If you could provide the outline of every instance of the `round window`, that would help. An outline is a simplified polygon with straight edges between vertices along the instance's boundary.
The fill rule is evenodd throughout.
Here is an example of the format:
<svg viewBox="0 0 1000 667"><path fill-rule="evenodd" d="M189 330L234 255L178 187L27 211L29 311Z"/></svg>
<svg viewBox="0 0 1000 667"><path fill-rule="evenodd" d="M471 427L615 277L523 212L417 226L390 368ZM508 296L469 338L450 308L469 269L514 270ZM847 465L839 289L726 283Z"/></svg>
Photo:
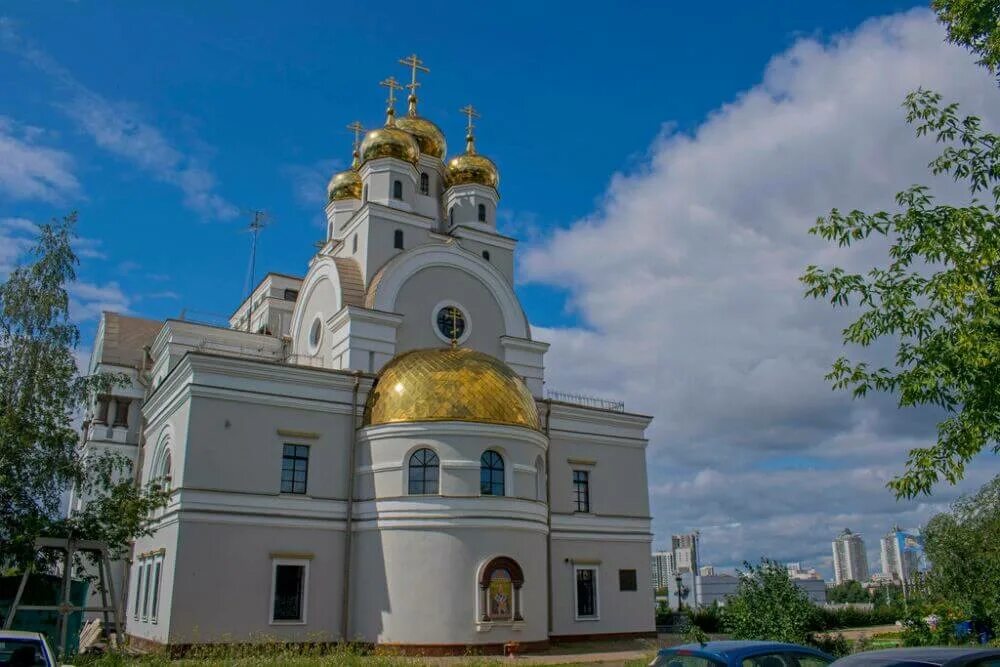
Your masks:
<svg viewBox="0 0 1000 667"><path fill-rule="evenodd" d="M312 324L309 335L309 344L314 352L318 347L321 339L322 331L322 325L320 317L317 317Z"/></svg>
<svg viewBox="0 0 1000 667"><path fill-rule="evenodd" d="M448 340L452 340L456 341L462 338L466 330L466 318L462 310L455 306L450 305L442 308L437 312L436 323L439 331L442 336Z"/></svg>

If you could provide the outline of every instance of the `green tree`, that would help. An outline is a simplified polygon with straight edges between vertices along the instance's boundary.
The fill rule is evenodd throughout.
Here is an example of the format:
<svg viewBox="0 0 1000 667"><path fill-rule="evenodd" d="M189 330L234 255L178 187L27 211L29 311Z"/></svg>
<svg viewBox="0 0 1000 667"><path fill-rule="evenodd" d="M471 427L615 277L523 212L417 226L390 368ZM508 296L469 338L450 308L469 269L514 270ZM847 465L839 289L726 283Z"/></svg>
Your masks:
<svg viewBox="0 0 1000 667"><path fill-rule="evenodd" d="M900 211L868 213L856 210L847 214L835 209L809 231L841 246L849 246L879 235L890 242L886 267L874 267L864 274L809 266L802 278L808 296L828 299L835 307L858 306L861 315L842 332L845 344L867 347L879 339L893 340L897 346L893 367L873 367L867 362L838 358L828 376L836 389L852 388L855 398L874 390L897 395L900 407L932 405L944 410L944 419L939 423L936 444L911 450L904 473L888 483L898 496L910 497L929 492L942 477L953 484L963 477L966 463L987 446L997 453L1000 433L1000 267L1000 207L1000 136L982 130L978 117L959 117L957 104L942 106L940 95L920 89L905 98L906 120L915 125L917 136L932 135L945 148L930 164L931 173L948 175L966 184L972 198L965 207L938 203L927 187L916 185L895 196Z"/></svg>
<svg viewBox="0 0 1000 667"><path fill-rule="evenodd" d="M859 581L849 580L829 588L827 591L827 600L832 603L864 603L871 602L871 597Z"/></svg>
<svg viewBox="0 0 1000 667"><path fill-rule="evenodd" d="M811 639L811 630L816 624L817 607L809 600L808 595L792 581L783 565L763 558L758 566L744 563L745 570L739 572L740 581L736 593L728 597L725 605L721 608L722 626L734 639L769 640L796 643L805 643Z"/></svg>
<svg viewBox="0 0 1000 667"><path fill-rule="evenodd" d="M944 601L964 617L987 621L995 628L1000 628L1000 477L997 477L973 495L961 498L952 505L950 511L936 515L928 523L924 531L925 552L932 565L925 584L933 598Z"/></svg>
<svg viewBox="0 0 1000 667"><path fill-rule="evenodd" d="M0 566L22 566L34 559L33 544L36 535L69 536L106 541L114 551L124 548L129 540L145 532L148 513L165 502L165 494L156 483L140 490L127 472L131 464L124 457L109 454L84 461L77 447L78 437L71 423L89 397L127 379L120 375L79 376L73 353L79 341L79 331L69 318L67 285L74 280L77 261L71 243L77 216L73 215L40 227L37 245L31 251L30 263L17 267L0 287L0 516ZM68 519L58 515L61 497L73 484L96 497L83 511Z"/></svg>
<svg viewBox="0 0 1000 667"><path fill-rule="evenodd" d="M1000 69L1000 3L995 0L932 0L931 5L938 14L939 20L946 26L949 41L967 48L979 57L978 63L996 75Z"/></svg>

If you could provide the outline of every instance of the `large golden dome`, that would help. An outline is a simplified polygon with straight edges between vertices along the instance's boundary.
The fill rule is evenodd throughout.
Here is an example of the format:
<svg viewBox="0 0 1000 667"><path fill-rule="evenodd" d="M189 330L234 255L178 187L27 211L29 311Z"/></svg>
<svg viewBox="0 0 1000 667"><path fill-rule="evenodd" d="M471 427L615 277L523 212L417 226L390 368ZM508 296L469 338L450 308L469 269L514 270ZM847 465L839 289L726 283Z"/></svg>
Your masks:
<svg viewBox="0 0 1000 667"><path fill-rule="evenodd" d="M443 132L432 121L415 115L407 115L396 121L396 127L405 131L412 135L418 143L420 153L443 159L446 153L447 146Z"/></svg>
<svg viewBox="0 0 1000 667"><path fill-rule="evenodd" d="M509 366L492 356L466 348L428 348L410 351L397 356L384 366L374 387L368 395L364 416L364 425L406 422L437 421L462 421L522 426L537 430L539 426L538 412L534 399L524 382Z"/></svg>
<svg viewBox="0 0 1000 667"><path fill-rule="evenodd" d="M361 145L360 153L362 164L374 159L389 157L400 159L415 164L419 161L419 147L415 138L408 132L398 128L390 111L386 126L369 131Z"/></svg>
<svg viewBox="0 0 1000 667"><path fill-rule="evenodd" d="M488 158L477 153L475 149L473 137L470 133L467 137L467 147L466 152L453 158L448 162L446 178L448 187L472 183L482 185L496 189L499 182L499 173L494 163Z"/></svg>
<svg viewBox="0 0 1000 667"><path fill-rule="evenodd" d="M328 197L328 201L335 201L356 199L360 201L362 193L362 182L358 172L352 168L351 169L335 174L329 182L327 189Z"/></svg>

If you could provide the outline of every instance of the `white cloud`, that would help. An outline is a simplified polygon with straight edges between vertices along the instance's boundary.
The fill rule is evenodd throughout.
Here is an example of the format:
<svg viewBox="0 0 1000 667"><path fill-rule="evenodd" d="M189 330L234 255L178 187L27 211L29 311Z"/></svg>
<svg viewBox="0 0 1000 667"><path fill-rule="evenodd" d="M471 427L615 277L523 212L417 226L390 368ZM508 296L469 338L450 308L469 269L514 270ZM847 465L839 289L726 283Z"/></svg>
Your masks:
<svg viewBox="0 0 1000 667"><path fill-rule="evenodd" d="M130 314L131 298L124 293L117 282L112 282L101 284L80 281L69 286L70 304L69 310L70 316L74 322L79 323L98 319L102 311L110 311L122 314Z"/></svg>
<svg viewBox="0 0 1000 667"><path fill-rule="evenodd" d="M72 171L72 160L68 153L37 143L41 134L36 128L19 124L6 117L0 116L0 192L13 199L40 200L58 203L79 193L80 185Z"/></svg>
<svg viewBox="0 0 1000 667"><path fill-rule="evenodd" d="M935 438L933 413L897 410L891 398L876 397L857 402L831 390L823 376L841 351L840 333L850 313L833 312L828 304L805 300L798 278L808 264L870 266L884 259L884 247L875 242L850 252L835 250L805 232L829 208L874 210L893 206L894 193L916 182L933 183L936 192L954 200L967 198L959 186L929 177L926 165L937 149L931 140L916 140L899 107L906 93L922 85L963 103L963 110L983 115L988 127L1000 128L1000 90L965 51L943 43L943 31L929 11L920 10L866 22L854 31L826 41L802 38L768 64L761 83L715 111L690 135L667 130L652 144L646 164L638 172L613 176L601 207L568 229L556 231L527 252L522 265L524 278L566 287L588 329L540 329L539 338L554 342L546 360L549 386L625 398L628 409L655 415L649 452L654 526L659 543L677 531L715 525L729 527L705 531L703 546L707 562L725 565L762 555L822 563L832 538L845 525L865 533L871 548L896 519L905 526L918 524L960 490L968 490L1000 471L997 457L982 457L959 489L941 487L932 499L896 503L883 484L902 469L907 449ZM871 354L890 361L891 348L879 345Z"/></svg>
<svg viewBox="0 0 1000 667"><path fill-rule="evenodd" d="M24 60L50 79L65 96L66 101L57 104L100 148L127 161L159 181L175 186L182 192L184 204L206 218L231 219L238 215L238 209L216 192L216 178L197 158L176 148L159 129L144 120L140 111L129 104L109 100L79 82L67 69L18 35L11 20L0 16L0 47Z"/></svg>
<svg viewBox="0 0 1000 667"><path fill-rule="evenodd" d="M38 230L37 226L32 221L22 218L1 218L0 223L0 280L5 279L10 272L15 266L24 253L30 249L34 243Z"/></svg>

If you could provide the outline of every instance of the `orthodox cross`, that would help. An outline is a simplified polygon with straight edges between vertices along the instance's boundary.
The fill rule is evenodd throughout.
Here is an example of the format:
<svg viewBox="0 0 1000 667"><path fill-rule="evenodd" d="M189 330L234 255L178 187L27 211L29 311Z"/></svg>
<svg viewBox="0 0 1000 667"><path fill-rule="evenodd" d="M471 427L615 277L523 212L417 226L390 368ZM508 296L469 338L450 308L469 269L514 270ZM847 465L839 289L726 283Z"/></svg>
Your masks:
<svg viewBox="0 0 1000 667"><path fill-rule="evenodd" d="M451 343L453 349L457 347L458 328L457 323L460 312L458 308L454 306L448 308L452 319L451 336Z"/></svg>
<svg viewBox="0 0 1000 667"><path fill-rule="evenodd" d="M468 104L459 111L467 116L467 131L470 135L474 127L473 118L481 118L481 116L474 108L471 104Z"/></svg>
<svg viewBox="0 0 1000 667"><path fill-rule="evenodd" d="M415 53L411 55L398 61L401 64L411 68L411 83L405 86L410 89L411 95L416 95L416 90L420 85L417 81L417 72L420 71L428 74L430 71L419 58Z"/></svg>
<svg viewBox="0 0 1000 667"><path fill-rule="evenodd" d="M389 88L389 96L387 102L390 108L394 108L395 101L395 90L403 90L403 86L400 85L392 75L385 80L381 81L379 85Z"/></svg>
<svg viewBox="0 0 1000 667"><path fill-rule="evenodd" d="M353 132L354 136L354 142L353 146L356 151L359 148L361 132L362 134L364 132L364 128L360 122L361 121L355 121L345 128Z"/></svg>

